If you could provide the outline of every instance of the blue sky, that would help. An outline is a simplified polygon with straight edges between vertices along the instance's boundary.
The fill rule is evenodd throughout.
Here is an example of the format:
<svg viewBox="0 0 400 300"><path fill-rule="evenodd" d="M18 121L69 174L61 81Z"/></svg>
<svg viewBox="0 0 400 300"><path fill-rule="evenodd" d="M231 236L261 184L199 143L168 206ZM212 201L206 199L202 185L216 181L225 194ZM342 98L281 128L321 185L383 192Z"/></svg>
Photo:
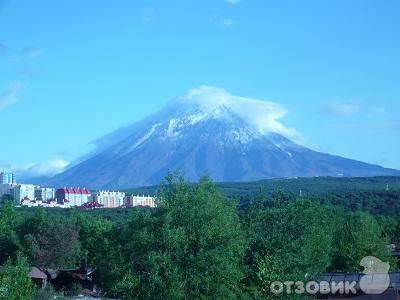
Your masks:
<svg viewBox="0 0 400 300"><path fill-rule="evenodd" d="M0 168L22 169L34 166L43 173L50 172L90 150L92 141L119 127L133 122L160 109L167 100L188 90L203 85L222 87L234 95L277 102L291 112L279 121L299 131L314 149L400 169L400 16L400 0L354 0L310 1L226 0L100 1L0 0L0 119L2 126L0 154Z"/></svg>

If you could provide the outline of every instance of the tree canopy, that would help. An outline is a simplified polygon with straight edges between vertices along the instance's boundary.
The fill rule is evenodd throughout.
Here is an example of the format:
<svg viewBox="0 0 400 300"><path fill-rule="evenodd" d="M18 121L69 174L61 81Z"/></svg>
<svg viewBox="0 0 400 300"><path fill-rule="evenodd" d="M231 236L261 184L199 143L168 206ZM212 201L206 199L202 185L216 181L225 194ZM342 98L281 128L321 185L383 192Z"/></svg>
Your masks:
<svg viewBox="0 0 400 300"><path fill-rule="evenodd" d="M4 266L1 281L11 293L15 287L9 280L13 275L19 284L26 287L26 293L7 295L8 299L26 299L34 289L27 277L28 266L71 268L86 266L96 267L94 282L101 287L105 296L126 299L294 299L302 297L297 295L275 295L270 292L270 284L275 281L305 281L325 272L360 272L359 261L366 256L375 256L391 264L392 269L397 269L397 264L390 256L388 245L400 239L400 223L398 218L385 215L371 208L367 203L375 203L366 195L380 195L381 192L353 193L348 197L334 194L316 197L301 196L285 191L267 191L262 186L256 195L250 195L243 206L243 196L226 196L209 178L204 177L196 184L188 183L183 179L172 175L158 188L156 208L106 209L83 211L72 209L38 209L14 208L9 202L0 207L0 264ZM382 199L381 208L396 200L396 192L388 192ZM37 297L50 297L51 289L39 293ZM363 204L355 207L353 198Z"/></svg>

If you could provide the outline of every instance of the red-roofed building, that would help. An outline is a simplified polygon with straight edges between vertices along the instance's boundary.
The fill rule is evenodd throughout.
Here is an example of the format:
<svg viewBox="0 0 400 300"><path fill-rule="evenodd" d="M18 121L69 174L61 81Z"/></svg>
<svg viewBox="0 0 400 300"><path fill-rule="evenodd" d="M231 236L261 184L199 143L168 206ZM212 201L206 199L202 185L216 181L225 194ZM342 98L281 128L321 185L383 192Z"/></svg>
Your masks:
<svg viewBox="0 0 400 300"><path fill-rule="evenodd" d="M70 187L72 188L62 188L57 190L56 193L56 198L58 202L64 202L69 201L71 206L81 206L91 200L91 192L85 188L81 189L82 188L74 188Z"/></svg>

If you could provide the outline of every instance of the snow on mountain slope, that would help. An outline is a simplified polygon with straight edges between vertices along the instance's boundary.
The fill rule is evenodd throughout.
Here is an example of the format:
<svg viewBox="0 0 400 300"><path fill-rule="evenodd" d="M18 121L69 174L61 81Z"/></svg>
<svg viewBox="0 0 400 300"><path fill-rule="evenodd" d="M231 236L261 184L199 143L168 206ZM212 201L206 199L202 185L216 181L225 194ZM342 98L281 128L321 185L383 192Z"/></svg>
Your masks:
<svg viewBox="0 0 400 300"><path fill-rule="evenodd" d="M234 96L219 88L202 86L172 100L159 112L136 123L116 131L96 141L97 146L94 151L83 158L70 168L50 180L50 184L58 186L85 186L93 188L118 188L157 184L164 178L168 171L181 170L189 180L195 180L207 172L215 181L244 181L275 177L308 176L355 176L400 175L398 171L314 151L305 147L304 139L295 129L286 127L279 121L287 112L283 107L275 103Z"/></svg>

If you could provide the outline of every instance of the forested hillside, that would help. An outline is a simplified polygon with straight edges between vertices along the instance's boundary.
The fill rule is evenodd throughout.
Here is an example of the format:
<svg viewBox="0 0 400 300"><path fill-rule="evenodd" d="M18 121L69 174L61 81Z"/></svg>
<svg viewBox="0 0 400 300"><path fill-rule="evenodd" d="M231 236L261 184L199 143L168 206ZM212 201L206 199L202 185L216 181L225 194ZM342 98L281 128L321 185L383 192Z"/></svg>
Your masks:
<svg viewBox="0 0 400 300"><path fill-rule="evenodd" d="M312 199L323 204L331 204L355 211L360 210L371 212L373 214L379 214L396 217L400 214L400 177L371 177L349 178L325 177L314 177L310 178L302 178L272 179L253 182L233 183L216 183L218 190L225 195L238 202L240 207L244 207L251 201L258 198L261 193L267 198L277 192L283 192L293 199L297 197ZM127 193L150 195L157 195L158 187L153 186L126 190Z"/></svg>
<svg viewBox="0 0 400 300"><path fill-rule="evenodd" d="M281 299L269 293L269 285L274 280L304 280L306 274L313 276L329 271L360 271L359 261L364 257L372 255L390 263L392 270L397 270L397 263L392 259L388 245L398 240L400 236L400 219L396 217L377 216L360 210L364 204L348 209L341 205L345 202L361 202L371 192L358 192L351 201L352 194L343 193L343 197L325 198L324 204L319 198L296 195L285 191L266 192L262 189L243 206L239 206L239 198L225 196L216 185L205 177L197 184L189 184L179 178L170 177L158 191L158 208L104 209L85 211L73 209L36 209L14 208L8 203L0 208L0 265L10 266L7 272L0 273L0 284L8 289L4 299L50 299L51 295L65 291L46 291L38 290L25 280L29 266L65 269L87 265L97 268L93 279L105 296L123 299ZM393 201L398 201L398 192L389 192L384 206L390 207ZM15 297L20 288L12 284L11 277L26 286L24 295ZM285 295L284 299L296 299L296 295Z"/></svg>
<svg viewBox="0 0 400 300"><path fill-rule="evenodd" d="M310 177L308 178L298 178L272 179L250 182L232 182L216 183L220 191L229 196L246 196L257 195L262 187L269 194L277 190L280 190L299 194L301 189L303 195L307 195L324 194L342 192L355 192L378 191L386 191L387 186L391 190L400 191L400 177L355 177L351 178L335 177ZM158 188L158 186L145 187L125 190L127 193L155 195Z"/></svg>

